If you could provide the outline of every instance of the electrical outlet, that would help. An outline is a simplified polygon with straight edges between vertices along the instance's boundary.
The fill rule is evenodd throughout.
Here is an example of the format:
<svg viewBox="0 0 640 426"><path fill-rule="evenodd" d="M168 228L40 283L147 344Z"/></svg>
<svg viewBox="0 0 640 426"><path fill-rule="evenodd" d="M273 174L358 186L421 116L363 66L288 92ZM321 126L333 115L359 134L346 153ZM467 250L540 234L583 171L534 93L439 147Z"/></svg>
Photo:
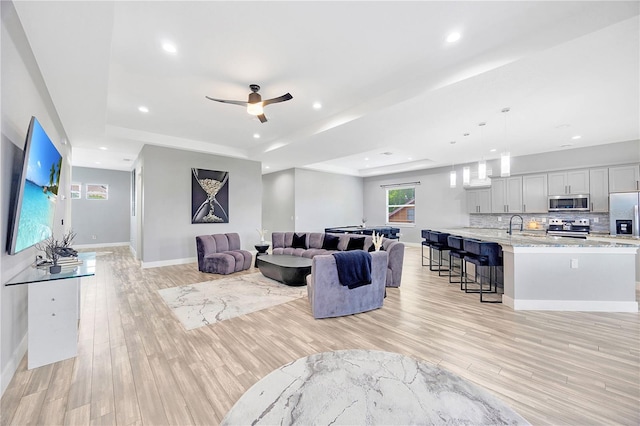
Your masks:
<svg viewBox="0 0 640 426"><path fill-rule="evenodd" d="M500 216L498 216L497 219L498 222L501 222L502 221L502 217Z"/></svg>
<svg viewBox="0 0 640 426"><path fill-rule="evenodd" d="M546 217L542 217L544 218L541 218L541 222L544 223L546 223L547 220Z"/></svg>
<svg viewBox="0 0 640 426"><path fill-rule="evenodd" d="M577 269L578 267L578 259L571 259L570 262L570 267L573 269Z"/></svg>
<svg viewBox="0 0 640 426"><path fill-rule="evenodd" d="M93 235L91 236L92 240L96 240L97 238L97 236L95 235Z"/></svg>
<svg viewBox="0 0 640 426"><path fill-rule="evenodd" d="M598 217L594 217L593 220L594 223L599 223L599 219Z"/></svg>

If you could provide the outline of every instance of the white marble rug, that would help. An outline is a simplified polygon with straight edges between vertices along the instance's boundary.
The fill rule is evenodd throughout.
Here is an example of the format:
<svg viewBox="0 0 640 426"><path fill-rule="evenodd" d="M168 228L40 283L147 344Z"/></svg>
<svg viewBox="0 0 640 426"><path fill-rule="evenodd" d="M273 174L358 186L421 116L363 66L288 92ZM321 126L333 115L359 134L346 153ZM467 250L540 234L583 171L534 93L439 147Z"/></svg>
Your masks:
<svg viewBox="0 0 640 426"><path fill-rule="evenodd" d="M342 350L311 355L283 366L266 376L249 389L236 403L222 421L223 425L425 425L453 424L458 425L525 425L530 424L504 403L483 389L441 368L397 353L363 350Z"/></svg>
<svg viewBox="0 0 640 426"><path fill-rule="evenodd" d="M260 273L241 275L178 287L162 289L158 291L165 302L187 330L193 329L288 302L305 296L307 291L305 286L292 287L265 277Z"/></svg>

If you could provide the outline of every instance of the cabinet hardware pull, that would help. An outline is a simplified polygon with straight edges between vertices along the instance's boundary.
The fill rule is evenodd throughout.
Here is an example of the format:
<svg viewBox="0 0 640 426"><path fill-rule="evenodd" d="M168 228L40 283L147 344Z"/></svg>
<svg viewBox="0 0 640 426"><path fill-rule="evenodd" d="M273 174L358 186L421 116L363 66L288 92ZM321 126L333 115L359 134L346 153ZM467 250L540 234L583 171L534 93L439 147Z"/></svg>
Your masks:
<svg viewBox="0 0 640 426"><path fill-rule="evenodd" d="M51 301L55 301L55 298L52 298Z"/></svg>
<svg viewBox="0 0 640 426"><path fill-rule="evenodd" d="M56 316L56 314L54 313L52 313L52 316Z"/></svg>
<svg viewBox="0 0 640 426"><path fill-rule="evenodd" d="M526 212L526 204L523 204L523 212Z"/></svg>

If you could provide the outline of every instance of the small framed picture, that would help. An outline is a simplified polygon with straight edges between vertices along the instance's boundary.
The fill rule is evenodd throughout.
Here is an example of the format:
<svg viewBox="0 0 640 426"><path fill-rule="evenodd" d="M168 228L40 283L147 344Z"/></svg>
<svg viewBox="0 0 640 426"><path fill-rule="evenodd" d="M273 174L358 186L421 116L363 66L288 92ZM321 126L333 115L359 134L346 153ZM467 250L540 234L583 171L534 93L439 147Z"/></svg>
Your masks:
<svg viewBox="0 0 640 426"><path fill-rule="evenodd" d="M73 199L80 199L82 198L81 193L81 184L79 183L72 183L70 187L70 198Z"/></svg>
<svg viewBox="0 0 640 426"><path fill-rule="evenodd" d="M86 184L86 200L108 200L108 185L104 184Z"/></svg>

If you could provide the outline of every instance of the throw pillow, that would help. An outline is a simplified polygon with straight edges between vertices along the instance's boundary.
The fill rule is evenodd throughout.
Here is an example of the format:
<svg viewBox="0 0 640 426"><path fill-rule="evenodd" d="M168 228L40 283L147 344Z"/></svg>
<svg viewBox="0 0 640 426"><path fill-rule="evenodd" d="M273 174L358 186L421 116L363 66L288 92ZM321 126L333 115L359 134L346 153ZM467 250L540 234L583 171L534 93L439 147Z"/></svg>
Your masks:
<svg viewBox="0 0 640 426"><path fill-rule="evenodd" d="M369 246L368 252L373 252L375 251L375 247L373 243ZM381 244L380 251L385 251L384 245L383 247Z"/></svg>
<svg viewBox="0 0 640 426"><path fill-rule="evenodd" d="M338 236L328 235L330 234L325 234L322 246L322 249L329 250L338 250L338 246L340 239Z"/></svg>
<svg viewBox="0 0 640 426"><path fill-rule="evenodd" d="M351 237L348 242L347 249L346 248L347 251L352 250L364 250L364 243L365 237Z"/></svg>
<svg viewBox="0 0 640 426"><path fill-rule="evenodd" d="M303 234L299 235L296 233L294 233L292 244L292 248L298 248L307 249L306 244L306 234Z"/></svg>

